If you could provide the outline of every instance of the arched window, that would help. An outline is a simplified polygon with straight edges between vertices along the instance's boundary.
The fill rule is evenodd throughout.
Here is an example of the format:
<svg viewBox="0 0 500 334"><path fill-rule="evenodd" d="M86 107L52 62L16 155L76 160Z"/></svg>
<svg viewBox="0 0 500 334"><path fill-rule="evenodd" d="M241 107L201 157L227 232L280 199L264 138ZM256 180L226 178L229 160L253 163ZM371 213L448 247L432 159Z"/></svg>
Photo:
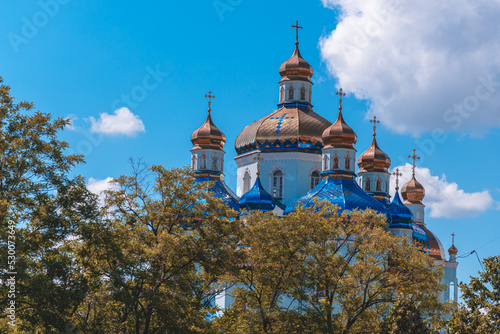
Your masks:
<svg viewBox="0 0 500 334"><path fill-rule="evenodd" d="M202 154L200 157L200 169L206 169L207 163L207 158L205 154Z"/></svg>
<svg viewBox="0 0 500 334"><path fill-rule="evenodd" d="M273 196L280 199L283 197L283 173L279 170L273 173Z"/></svg>
<svg viewBox="0 0 500 334"><path fill-rule="evenodd" d="M293 85L290 85L288 89L288 100L293 100L294 98L294 89Z"/></svg>
<svg viewBox="0 0 500 334"><path fill-rule="evenodd" d="M300 94L300 100L304 100L305 102L306 96L306 89L305 87L301 87Z"/></svg>
<svg viewBox="0 0 500 334"><path fill-rule="evenodd" d="M350 158L349 154L346 154L345 157L345 168L346 170L350 170Z"/></svg>
<svg viewBox="0 0 500 334"><path fill-rule="evenodd" d="M364 190L367 191L371 191L371 181L369 177L366 177L364 181Z"/></svg>
<svg viewBox="0 0 500 334"><path fill-rule="evenodd" d="M243 193L247 193L250 190L251 178L249 171L246 171L244 176L243 179Z"/></svg>
<svg viewBox="0 0 500 334"><path fill-rule="evenodd" d="M284 98L284 87L282 86L280 90L280 102L283 102Z"/></svg>
<svg viewBox="0 0 500 334"><path fill-rule="evenodd" d="M316 171L315 171L311 173L310 185L310 189L313 189L318 184L320 180L320 176L318 172Z"/></svg>
<svg viewBox="0 0 500 334"><path fill-rule="evenodd" d="M453 281L449 283L449 300L455 300L455 284Z"/></svg>
<svg viewBox="0 0 500 334"><path fill-rule="evenodd" d="M389 193L389 180L386 179L385 186L385 192L388 193Z"/></svg>
<svg viewBox="0 0 500 334"><path fill-rule="evenodd" d="M312 88L311 86L309 89L309 103L311 103Z"/></svg>
<svg viewBox="0 0 500 334"><path fill-rule="evenodd" d="M338 156L334 156L333 160L333 164L332 169L339 169L339 160Z"/></svg>
<svg viewBox="0 0 500 334"><path fill-rule="evenodd" d="M323 168L324 171L328 170L328 157L325 153L323 160L324 161Z"/></svg>
<svg viewBox="0 0 500 334"><path fill-rule="evenodd" d="M192 170L195 170L196 168L196 156L194 153L192 156Z"/></svg>
<svg viewBox="0 0 500 334"><path fill-rule="evenodd" d="M218 158L216 154L213 154L212 159L212 168L210 169L214 170L218 170Z"/></svg>
<svg viewBox="0 0 500 334"><path fill-rule="evenodd" d="M376 183L376 191L381 191L382 189L381 183L381 179L379 178L377 178Z"/></svg>

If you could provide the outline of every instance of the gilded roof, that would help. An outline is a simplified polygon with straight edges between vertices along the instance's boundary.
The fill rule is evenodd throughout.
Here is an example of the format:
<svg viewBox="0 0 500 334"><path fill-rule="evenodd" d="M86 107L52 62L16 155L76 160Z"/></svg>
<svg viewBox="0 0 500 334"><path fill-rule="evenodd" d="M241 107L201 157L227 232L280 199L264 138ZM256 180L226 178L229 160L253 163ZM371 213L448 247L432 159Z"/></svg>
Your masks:
<svg viewBox="0 0 500 334"><path fill-rule="evenodd" d="M193 149L211 149L222 150L224 145L226 141L226 137L214 124L212 120L210 110L209 110L207 118L201 127L200 127L193 132L191 136L191 140L193 144Z"/></svg>
<svg viewBox="0 0 500 334"><path fill-rule="evenodd" d="M413 175L411 180L409 181L402 187L401 192L405 204L422 204L421 202L422 200L425 196L425 191L423 186L416 180L414 175Z"/></svg>
<svg viewBox="0 0 500 334"><path fill-rule="evenodd" d="M307 61L303 59L299 51L298 42L296 42L294 51L291 57L280 66L279 71L282 78L283 79L279 82L289 80L301 80L310 81L311 77L312 77L314 72L312 67Z"/></svg>
<svg viewBox="0 0 500 334"><path fill-rule="evenodd" d="M388 168L391 166L391 161L388 155L380 149L374 136L371 144L369 148L363 153L359 157L357 162L360 169L359 172L388 172Z"/></svg>
<svg viewBox="0 0 500 334"><path fill-rule="evenodd" d="M426 226L420 225L419 226L421 227L426 231L427 235L427 248L425 249L430 256L438 260L446 260L445 252L443 247L440 241Z"/></svg>
<svg viewBox="0 0 500 334"><path fill-rule="evenodd" d="M326 149L327 148L349 148L354 149L354 145L357 141L357 136L353 129L345 123L340 106L338 116L335 122L322 133L322 138Z"/></svg>
<svg viewBox="0 0 500 334"><path fill-rule="evenodd" d="M321 136L323 132L331 123L327 120L314 112L311 108L304 106L295 105L280 107L272 113L252 123L243 129L235 140L235 148L238 154L240 154L257 149L264 150L306 150L319 151L323 145Z"/></svg>

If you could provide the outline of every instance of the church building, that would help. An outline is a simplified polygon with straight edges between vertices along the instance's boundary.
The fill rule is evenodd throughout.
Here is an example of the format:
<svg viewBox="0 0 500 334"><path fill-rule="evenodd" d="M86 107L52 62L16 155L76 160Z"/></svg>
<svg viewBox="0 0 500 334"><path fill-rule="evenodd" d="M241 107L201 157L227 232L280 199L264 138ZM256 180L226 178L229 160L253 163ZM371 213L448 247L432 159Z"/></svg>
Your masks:
<svg viewBox="0 0 500 334"><path fill-rule="evenodd" d="M457 249L453 244L448 251L448 258L440 241L427 227L424 217L424 204L425 190L415 177L416 151L410 157L413 161L413 174L411 180L402 186L400 198L398 179L400 175L398 168L392 173L396 178L395 194L392 199L389 193L391 158L377 145L376 132L377 118L373 117L373 139L367 149L356 159L357 134L344 120L342 112L342 97L346 95L341 89L336 93L339 97L338 117L332 122L315 112L312 105L313 67L300 55L298 37L292 56L279 67L280 79L277 110L244 127L235 140L237 172L236 194L224 183L223 174L225 136L214 124L211 113L211 92L206 96L209 100L207 117L203 125L192 133L191 167L199 181L214 181L213 193L242 215L252 210L272 211L279 215L291 213L298 204L309 204L315 199L328 201L339 206L339 211L370 208L387 217L390 231L400 236L406 235L421 245L424 251L434 258L436 265L442 265L444 269L443 284L447 287L440 296L443 301L458 300L458 294L456 273L458 263L456 261ZM229 306L231 297L218 298L217 305L223 308Z"/></svg>

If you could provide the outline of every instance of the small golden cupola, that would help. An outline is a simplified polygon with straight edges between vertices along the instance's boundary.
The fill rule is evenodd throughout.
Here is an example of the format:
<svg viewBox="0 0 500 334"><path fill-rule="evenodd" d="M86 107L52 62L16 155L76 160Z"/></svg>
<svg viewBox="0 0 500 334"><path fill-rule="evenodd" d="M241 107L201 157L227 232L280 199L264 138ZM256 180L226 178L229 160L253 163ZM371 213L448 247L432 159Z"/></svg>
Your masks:
<svg viewBox="0 0 500 334"><path fill-rule="evenodd" d="M281 75L281 79L280 84L284 81L293 81L297 80L306 81L310 82L313 75L314 71L312 67L306 60L302 58L299 48L299 43L300 42L296 41L294 51L291 57L282 64L279 69L279 74Z"/></svg>
<svg viewBox="0 0 500 334"><path fill-rule="evenodd" d="M224 153L223 148L226 141L225 135L214 124L211 117L211 100L216 97L210 92L204 97L208 98L208 115L203 125L194 131L191 136L191 140L193 144L193 148L191 150L191 165L192 169L197 175L199 177L220 178L223 172Z"/></svg>
<svg viewBox="0 0 500 334"><path fill-rule="evenodd" d="M452 244L451 246L448 250L449 256L450 256L450 260L455 260L458 252L458 250L454 244L454 239L455 235L456 234L452 233Z"/></svg>
<svg viewBox="0 0 500 334"><path fill-rule="evenodd" d="M413 156L408 157L413 159L412 176L411 180L406 183L402 188L401 193L404 200L404 204L414 204L423 205L422 201L425 196L425 191L423 186L416 180L415 175L415 170L416 166L415 162L421 158L417 157L415 153L416 149L413 149Z"/></svg>
<svg viewBox="0 0 500 334"><path fill-rule="evenodd" d="M357 162L360 169L359 169L358 174L360 178L360 186L362 189L373 197L379 200L384 201L388 204L390 199L389 188L390 175L389 170L391 163L390 157L379 148L376 138L376 125L381 122L375 117L369 122L373 123L373 138L370 147L359 157Z"/></svg>
<svg viewBox="0 0 500 334"><path fill-rule="evenodd" d="M205 95L205 97L209 98L208 107L208 114L206 119L202 126L197 129L193 132L191 136L191 140L193 144L193 150L200 149L223 150L223 147L226 141L226 138L222 131L217 128L213 122L211 116L211 99L215 98L210 91L208 95Z"/></svg>
<svg viewBox="0 0 500 334"><path fill-rule="evenodd" d="M340 99L339 112L336 121L332 125L325 129L322 135L323 143L325 149L332 148L337 148L354 149L354 145L357 141L357 136L353 129L345 123L342 113L342 96L346 96L341 87L336 94L339 95Z"/></svg>

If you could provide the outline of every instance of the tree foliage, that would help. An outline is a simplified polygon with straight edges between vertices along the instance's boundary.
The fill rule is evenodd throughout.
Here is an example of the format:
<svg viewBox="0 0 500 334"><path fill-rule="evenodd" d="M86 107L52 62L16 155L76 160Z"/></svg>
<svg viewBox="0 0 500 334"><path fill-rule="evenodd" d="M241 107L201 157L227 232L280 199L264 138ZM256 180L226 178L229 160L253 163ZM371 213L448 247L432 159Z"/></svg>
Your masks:
<svg viewBox="0 0 500 334"><path fill-rule="evenodd" d="M478 277L472 277L469 284L460 283L459 286L462 292L462 297L465 304L460 305L451 316L450 323L450 333L462 334L487 333L500 333L500 256L495 256L484 259L484 263L485 271Z"/></svg>
<svg viewBox="0 0 500 334"><path fill-rule="evenodd" d="M389 334L430 334L431 331L426 323L420 310L420 305L415 300L412 295L407 296L399 295L392 307L389 316L382 322L382 333Z"/></svg>

